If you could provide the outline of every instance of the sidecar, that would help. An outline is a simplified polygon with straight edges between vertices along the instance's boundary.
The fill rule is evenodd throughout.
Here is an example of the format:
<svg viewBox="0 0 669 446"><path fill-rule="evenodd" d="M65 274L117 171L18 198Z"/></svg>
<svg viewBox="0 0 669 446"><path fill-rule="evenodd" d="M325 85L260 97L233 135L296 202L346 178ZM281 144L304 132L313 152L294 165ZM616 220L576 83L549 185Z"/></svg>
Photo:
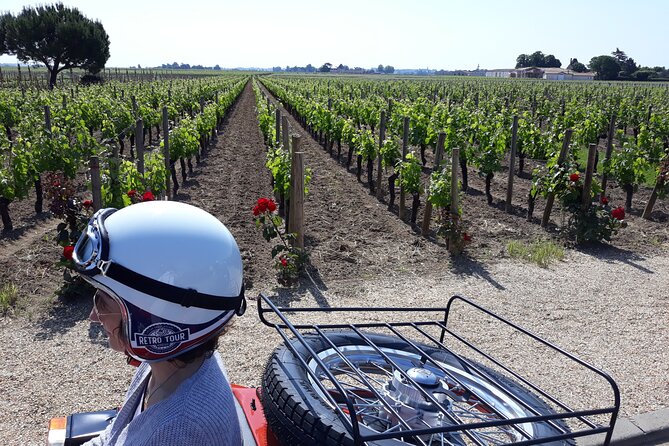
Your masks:
<svg viewBox="0 0 669 446"><path fill-rule="evenodd" d="M595 435L604 446L609 445L620 407L620 395L617 385L610 376L542 338L463 297L453 296L444 308L280 308L262 293L258 298L258 314L264 324L277 330L284 342L271 355L259 389L232 385L245 446L311 445L426 446L469 446L527 445L574 446L578 438ZM546 389L518 371L518 363L545 363L550 355L563 361L559 374L579 380L572 388L596 386L605 393L589 400L577 399L578 406L559 398L553 389ZM78 445L99 434L113 418L115 411L102 411L51 419L47 445ZM528 346L533 359L519 361L515 351L490 352L487 345L476 345L458 321L474 318L477 331L483 326L494 336L522 340L521 345ZM305 319L335 321L322 324L304 323ZM562 388L560 395L575 396L571 389Z"/></svg>
<svg viewBox="0 0 669 446"><path fill-rule="evenodd" d="M47 446L78 446L97 436L112 422L118 411L114 409L94 412L78 413L65 417L54 418L50 420L47 442ZM261 407L258 393L260 389L241 386L232 383L232 388L235 399L235 404L240 422L243 442L244 446L279 446L280 444L269 429Z"/></svg>

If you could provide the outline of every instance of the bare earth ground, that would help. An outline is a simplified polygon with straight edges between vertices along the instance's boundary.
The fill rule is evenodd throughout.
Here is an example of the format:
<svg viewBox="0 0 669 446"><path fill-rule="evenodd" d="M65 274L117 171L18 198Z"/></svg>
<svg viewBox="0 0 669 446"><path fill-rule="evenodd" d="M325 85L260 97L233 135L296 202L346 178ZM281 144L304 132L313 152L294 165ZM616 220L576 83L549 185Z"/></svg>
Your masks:
<svg viewBox="0 0 669 446"><path fill-rule="evenodd" d="M645 221L634 213L612 244L568 251L564 261L544 269L508 258L505 247L510 239L528 240L547 236L537 223L529 223L522 217L529 180L519 178L514 203L518 215L502 213L506 179L503 173L495 177L493 207L486 204L483 181L470 171L470 192L464 197L464 216L474 237L465 254L451 260L440 240L422 237L373 196L364 183L358 184L353 167L349 173L290 118L292 131L300 135L306 165L314 171L305 206L306 243L311 255L308 274L296 289L277 288L270 260L270 247L255 228L250 210L259 196L271 196L269 172L264 167L264 146L255 118L253 94L249 85L232 111L221 134L176 199L205 208L224 222L236 238L245 261L245 277L250 300L263 290L285 305L324 306L444 306L448 297L458 292L534 331L610 373L622 389L622 415L633 415L669 406L669 365L665 347L669 339L669 300L664 292L668 272L666 202L659 202L653 221ZM16 311L0 320L0 350L3 366L0 371L0 442L8 444L43 444L49 417L119 405L133 371L119 355L107 349L102 333L86 320L91 307L90 296L53 297L62 284L61 272L52 266L61 251L51 239L56 221L45 216L35 218L30 199L10 206L17 230L0 238L0 284L12 282L21 290ZM576 405L611 402L604 384L577 369L527 345L514 335L462 307L456 307L453 321L476 341ZM259 322L252 299L248 311L221 340L221 351L235 383L257 386L268 353L279 343L279 335ZM635 198L635 208L642 209L650 191L642 189ZM611 189L614 204L624 202L618 188ZM333 320L333 314L324 314L308 320ZM543 203L539 200L534 216L541 216ZM554 211L554 223L560 223L561 212Z"/></svg>

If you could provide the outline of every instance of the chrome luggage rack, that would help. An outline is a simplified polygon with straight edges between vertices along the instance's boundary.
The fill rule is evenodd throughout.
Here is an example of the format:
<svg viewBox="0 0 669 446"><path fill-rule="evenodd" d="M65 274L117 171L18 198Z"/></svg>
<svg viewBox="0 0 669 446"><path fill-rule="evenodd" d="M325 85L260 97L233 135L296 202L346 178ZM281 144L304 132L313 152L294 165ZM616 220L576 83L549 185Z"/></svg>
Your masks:
<svg viewBox="0 0 669 446"><path fill-rule="evenodd" d="M513 323L468 299L457 295L451 297L444 308L350 307L303 308L278 307L268 296L261 293L257 299L259 317L264 324L276 329L315 385L317 385L351 435L355 445L364 445L368 442L395 439L428 446L443 443L444 434L459 435L461 444L471 444L483 446L509 444L517 446L543 444L593 435L604 436L603 446L609 445L620 407L620 394L617 384L609 375L533 333ZM356 390L352 391L331 372L304 337L319 337L331 351L335 351L342 363L360 374L338 347L327 338L327 334L337 330L357 335L365 347L376 352L392 370L400 371L401 379L420 389L420 385L387 355L369 337L378 329L397 337L421 355L421 363L430 363L480 401L486 400L468 387L420 347L427 344L452 355L478 378L492 381L489 364L494 364L495 374L503 373L506 378L514 381L549 403L554 413L541 414L523 400L516 398L514 403L523 406L532 416L510 418L492 407L496 419L489 421L465 422L444 410L443 401L438 401L428 392L422 392L426 402L441 411L440 416L453 422L442 426L416 428L401 420L394 428L384 432L361 428L361 416L357 411L354 399L359 398L361 392L375 397L393 413L378 388L362 377L356 381ZM608 385L611 391L611 405L580 410L574 409L470 342L462 334L452 330L448 320L456 316L455 308L466 308L529 338L575 367ZM373 314L398 312L404 315L401 321L380 322L308 324L290 322L288 315L300 313L327 313L330 321L349 320L355 317L368 317ZM489 441L486 436L476 433L486 428L503 428L519 436L520 440L511 442ZM532 439L522 427L528 423L546 423L555 431L555 435ZM444 344L446 339L486 360L486 367L458 354ZM308 361L316 361L318 367L310 366L293 345L296 339L309 353ZM431 439L434 434L442 434L442 443L435 443ZM593 415L609 422L594 422ZM428 315L435 315L434 320L424 320ZM411 339L402 331L412 333ZM329 390L322 381L331 384ZM430 329L439 335L430 335ZM414 342L418 336L420 344Z"/></svg>

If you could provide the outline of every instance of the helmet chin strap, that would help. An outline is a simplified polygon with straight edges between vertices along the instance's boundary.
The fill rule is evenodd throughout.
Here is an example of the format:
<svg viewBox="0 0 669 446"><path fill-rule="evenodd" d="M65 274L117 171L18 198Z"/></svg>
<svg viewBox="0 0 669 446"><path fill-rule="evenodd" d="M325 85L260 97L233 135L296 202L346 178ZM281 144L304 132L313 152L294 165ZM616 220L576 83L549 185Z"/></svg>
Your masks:
<svg viewBox="0 0 669 446"><path fill-rule="evenodd" d="M131 356L127 351L124 352L126 356L126 360L127 364L132 366L134 367L138 367L141 363L142 362L138 360Z"/></svg>

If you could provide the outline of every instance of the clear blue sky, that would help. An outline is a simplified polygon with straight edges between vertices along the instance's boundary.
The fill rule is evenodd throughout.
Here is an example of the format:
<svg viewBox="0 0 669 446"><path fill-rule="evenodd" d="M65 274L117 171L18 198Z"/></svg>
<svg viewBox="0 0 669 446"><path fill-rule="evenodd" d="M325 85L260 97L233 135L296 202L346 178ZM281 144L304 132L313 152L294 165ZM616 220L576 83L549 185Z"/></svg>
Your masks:
<svg viewBox="0 0 669 446"><path fill-rule="evenodd" d="M477 0L460 1L438 0L339 0L332 1L306 0L190 0L67 0L64 4L79 8L84 15L101 21L111 39L109 67L152 66L174 62L226 67L255 67L321 65L326 62L369 68L380 64L403 68L474 69L479 63L482 68L505 68L514 66L517 55L538 50L557 56L565 68L571 56L586 64L595 56L609 53L619 47L641 65L669 67L669 34L666 29L669 16L669 0L638 0L634 2L618 0ZM0 9L17 14L23 6L36 3L13 0L3 0ZM16 58L0 55L0 62L13 62Z"/></svg>

